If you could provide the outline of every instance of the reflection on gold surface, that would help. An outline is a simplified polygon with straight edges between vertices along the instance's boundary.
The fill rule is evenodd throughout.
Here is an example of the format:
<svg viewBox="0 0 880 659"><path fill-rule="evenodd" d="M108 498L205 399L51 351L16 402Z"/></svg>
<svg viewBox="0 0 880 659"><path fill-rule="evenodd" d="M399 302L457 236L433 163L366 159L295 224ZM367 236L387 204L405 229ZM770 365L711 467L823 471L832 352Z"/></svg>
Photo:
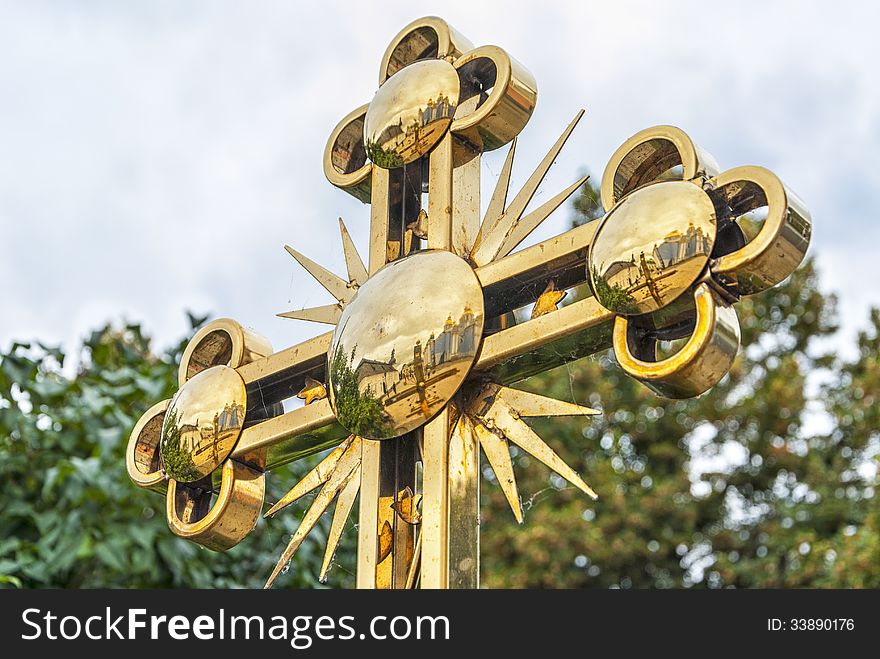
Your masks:
<svg viewBox="0 0 880 659"><path fill-rule="evenodd" d="M246 403L245 385L239 374L232 368L225 366L216 366L203 371L189 380L172 399L163 424L160 451L165 472L172 479L182 482L193 482L209 474L219 467L235 446L244 422Z"/></svg>
<svg viewBox="0 0 880 659"><path fill-rule="evenodd" d="M515 478L511 443L595 499L596 494L526 422L527 417L597 414L594 410L503 386L612 346L621 369L663 396L692 397L717 384L732 365L740 341L733 301L781 282L801 262L812 234L809 216L797 198L769 171L749 166L719 174L716 163L679 129L661 125L636 134L614 152L600 187L607 216L515 253L511 253L585 182L584 176L556 194L535 200L539 187L582 115L581 110L508 202L516 139L534 111L538 85L522 66L497 46L474 47L438 17L423 17L404 28L384 51L375 99L348 114L333 130L324 152L323 169L328 181L371 206L367 269L340 219L347 277L338 277L290 247L288 251L335 299L335 303L278 315L336 325L336 330L273 354L269 343L227 318L200 328L184 352L179 369L180 393L147 411L132 432L126 456L130 478L141 487L167 488L166 514L173 533L216 550L231 548L252 530L264 500L266 470L329 448L342 437L340 423L352 433L269 509L269 517L314 489L318 491L266 583L271 587L326 509L336 500L320 576L322 582L359 495L357 587L479 587L479 512L480 446L518 522L524 513ZM511 147L480 223L480 155L510 142ZM590 279L595 295L558 309L565 291ZM740 235L743 216L766 205L767 217L759 231ZM691 336L675 355L657 358L658 341ZM282 403L299 385L304 406L282 414ZM530 321L514 312L534 300ZM418 428L418 434L390 442L369 441L398 437ZM245 381L257 399L246 404Z"/></svg>
<svg viewBox="0 0 880 659"><path fill-rule="evenodd" d="M684 346L673 355L658 360L656 352L657 340L639 335L639 329L628 322L626 318L616 318L613 332L613 346L617 362L625 372L643 383L660 395L676 399L698 396L717 384L729 371L737 354L740 343L740 326L734 309L719 301L707 284L701 283L694 290L696 315L692 332Z"/></svg>
<svg viewBox="0 0 880 659"><path fill-rule="evenodd" d="M364 143L368 157L374 164L387 169L392 169L412 162L427 154L443 137L452 121L459 100L460 84L457 72L451 64L442 60L428 60L414 63L401 70L384 83L377 92L367 111L364 129Z"/></svg>
<svg viewBox="0 0 880 659"><path fill-rule="evenodd" d="M600 303L612 312L623 314L639 314L652 312L664 307L676 299L696 282L706 267L714 242L716 230L715 211L711 200L703 190L689 182L674 181L659 183L637 190L620 201L603 221L591 248L588 266L593 289Z"/></svg>
<svg viewBox="0 0 880 659"><path fill-rule="evenodd" d="M483 329L483 298L481 288L471 268L463 259L445 251L425 251L388 264L359 289L343 313L331 345L329 370L331 401L339 422L352 433L371 439L383 439L400 436L422 425L434 416L454 395L469 372L476 355Z"/></svg>

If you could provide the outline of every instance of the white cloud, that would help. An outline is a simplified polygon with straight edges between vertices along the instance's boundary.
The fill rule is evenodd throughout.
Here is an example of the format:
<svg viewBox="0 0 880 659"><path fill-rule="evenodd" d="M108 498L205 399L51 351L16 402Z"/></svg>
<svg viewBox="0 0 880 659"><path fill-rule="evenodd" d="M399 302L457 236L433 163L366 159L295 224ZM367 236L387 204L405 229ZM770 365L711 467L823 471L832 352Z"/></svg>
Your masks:
<svg viewBox="0 0 880 659"><path fill-rule="evenodd" d="M0 318L0 346L18 337L69 343L113 314L140 321L165 344L186 331L184 308L231 316L269 336L277 348L314 335L320 328L274 318L276 311L330 302L326 295L280 248L286 241L336 272L344 271L335 218L342 214L361 249L365 251L367 208L327 184L320 169L325 139L339 118L373 95L380 56L392 35L416 15L410 3L386 2L380 12L367 3L87 3L0 3L0 277L4 283L4 312ZM660 122L681 125L726 167L753 162L771 167L810 204L815 223L814 246L827 283L840 290L849 331L864 321L866 304L880 304L869 248L880 236L880 169L871 166L880 143L880 91L875 81L877 11L858 3L744 3L709 9L705 3L573 3L446 2L419 5L420 12L441 14L476 43L497 43L529 66L540 84L539 107L520 143L513 185L523 180L581 105L589 111L545 183L546 196L568 184L585 164L597 178L615 147L635 131ZM490 190L503 153L488 156L483 181ZM559 212L534 239L564 230L565 212Z"/></svg>

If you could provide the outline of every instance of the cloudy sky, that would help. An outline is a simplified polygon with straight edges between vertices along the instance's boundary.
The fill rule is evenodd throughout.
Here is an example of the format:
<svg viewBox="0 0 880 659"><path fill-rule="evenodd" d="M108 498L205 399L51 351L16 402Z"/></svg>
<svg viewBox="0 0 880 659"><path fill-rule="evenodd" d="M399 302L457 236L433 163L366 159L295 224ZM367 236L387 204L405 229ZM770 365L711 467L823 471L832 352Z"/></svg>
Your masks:
<svg viewBox="0 0 880 659"><path fill-rule="evenodd" d="M162 346L187 332L185 309L232 317L268 336L277 349L312 336L323 328L274 317L276 312L332 301L281 248L287 242L334 271L345 272L336 219L343 214L359 248L365 253L368 208L324 181L320 162L326 138L339 119L375 93L380 56L395 32L420 15L440 14L477 44L499 44L530 68L539 83L539 107L519 141L513 186L521 182L581 106L588 111L535 201L553 195L587 167L597 178L618 144L640 129L665 122L681 126L725 167L759 163L772 169L809 204L816 227L812 247L828 289L840 292L848 344L865 320L869 304L880 304L875 247L880 237L880 92L876 30L880 13L863 2L740 2L736 3L662 2L372 2L9 2L0 0L0 280L3 294L0 343L33 338L70 345L107 319L139 320ZM564 208L533 236L532 242L565 230L569 212ZM484 184L490 187L500 169L503 153L485 158Z"/></svg>

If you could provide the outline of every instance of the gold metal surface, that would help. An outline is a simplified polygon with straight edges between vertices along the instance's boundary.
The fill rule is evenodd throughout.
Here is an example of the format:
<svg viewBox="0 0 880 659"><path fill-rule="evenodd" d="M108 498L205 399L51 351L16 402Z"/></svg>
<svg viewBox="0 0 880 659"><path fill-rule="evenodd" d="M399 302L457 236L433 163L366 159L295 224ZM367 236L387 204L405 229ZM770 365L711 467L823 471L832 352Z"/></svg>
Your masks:
<svg viewBox="0 0 880 659"><path fill-rule="evenodd" d="M210 479L192 484L178 483L173 480L169 481L166 499L166 515L170 529L177 536L192 540L205 547L218 551L229 549L243 540L253 529L259 516L265 492L265 473L233 460L227 460L222 467L222 480L216 500L212 503L212 491Z"/></svg>
<svg viewBox="0 0 880 659"><path fill-rule="evenodd" d="M479 539L480 516L479 511L480 470L479 449L473 424L466 415L461 415L455 425L449 441L448 458L448 512L449 516L448 588L465 588L474 589L479 587L480 544Z"/></svg>
<svg viewBox="0 0 880 659"><path fill-rule="evenodd" d="M359 589L373 589L391 586L384 580L380 581L378 574L380 519L388 519L387 501L381 494L389 488L387 469L382 469L393 459L389 451L376 441L363 441L361 451L361 493L358 515L358 550L356 584ZM392 235L392 171L376 167L373 171L373 198L370 210L370 245L368 259L369 274L377 273L387 262ZM393 183L396 190L399 181L395 179Z"/></svg>
<svg viewBox="0 0 880 659"><path fill-rule="evenodd" d="M482 424L487 429L515 444L564 478L593 499L597 499L597 494L522 420L523 417L546 416L597 415L597 411L574 404L547 398L536 394L511 389L494 384L485 385L472 400L466 411L477 425Z"/></svg>
<svg viewBox="0 0 880 659"><path fill-rule="evenodd" d="M342 217L338 219L342 239L345 262L350 286L357 287L365 283L369 276L366 268L343 221Z"/></svg>
<svg viewBox="0 0 880 659"><path fill-rule="evenodd" d="M414 438L408 436L392 442L363 441L361 487L363 493L359 511L357 584L359 588L399 588L402 575L413 555L415 534L411 525L397 523L397 515L394 508L403 492L416 487L416 459ZM412 232L401 232L401 226L423 217L421 200L407 194L407 189L421 188L421 166L409 169L387 170L374 167L374 199L371 207L369 273L376 274L386 263L410 252Z"/></svg>
<svg viewBox="0 0 880 659"><path fill-rule="evenodd" d="M349 434L336 421L328 400L322 399L251 426L242 430L238 443L231 453L231 458L245 461L253 453L266 452L266 468L271 469L318 452L336 444Z"/></svg>
<svg viewBox="0 0 880 659"><path fill-rule="evenodd" d="M382 443L375 441L366 441L362 443L361 480L361 492L358 516L358 547L356 585L358 589L377 589L376 571L378 562L379 509L380 498Z"/></svg>
<svg viewBox="0 0 880 659"><path fill-rule="evenodd" d="M718 383L731 367L738 351L740 339L740 329L736 314L731 307L720 304L707 284L700 284L695 291L696 312L695 325L687 342L679 351L665 359L656 361L656 340L643 336L623 317L618 317L614 327L613 342L616 359L623 370L659 394L671 398L687 398L700 395Z"/></svg>
<svg viewBox="0 0 880 659"><path fill-rule="evenodd" d="M448 588L449 580L449 512L448 508L449 466L449 445L450 433L457 414L448 404L440 412L422 431L423 438L422 451L423 477L423 505L420 541L422 546L420 561L420 586L424 589Z"/></svg>
<svg viewBox="0 0 880 659"><path fill-rule="evenodd" d="M364 105L350 112L334 129L329 138L324 152L323 167L325 176L331 184L347 192L364 203L370 203L372 190L372 163L368 161L363 139L365 119L368 105Z"/></svg>
<svg viewBox="0 0 880 659"><path fill-rule="evenodd" d="M477 278L464 260L446 251L426 251L390 263L373 275L346 307L331 344L329 376L331 403L340 423L351 432L370 439L386 439L400 436L422 426L447 404L466 378L475 359L483 328L483 296Z"/></svg>
<svg viewBox="0 0 880 659"><path fill-rule="evenodd" d="M338 461L323 486L307 511L300 524L278 561L264 588L269 588L281 573L305 538L320 518L332 501L346 486L356 473L361 461L361 444L362 440L358 437L353 437L350 443L344 450Z"/></svg>
<svg viewBox="0 0 880 659"><path fill-rule="evenodd" d="M168 476L180 482L191 483L211 474L230 454L238 439L245 420L246 394L244 382L235 370L227 366L214 366L197 374L186 382L171 400L163 422L160 447L163 469Z"/></svg>
<svg viewBox="0 0 880 659"><path fill-rule="evenodd" d="M431 155L428 162L429 170L430 192L428 202L428 214L427 219L428 229L427 248L441 250L450 250L452 243L454 194L453 179L453 169L454 165L452 136L447 136Z"/></svg>
<svg viewBox="0 0 880 659"><path fill-rule="evenodd" d="M345 305L353 296L355 289L349 282L335 275L288 245L285 245L285 250L305 269L312 275L312 277L334 297L338 300L341 305Z"/></svg>
<svg viewBox="0 0 880 659"><path fill-rule="evenodd" d="M455 163L452 172L452 186L454 202L452 208L451 244L450 250L463 258L467 259L472 249L479 231L481 217L480 212L481 158L473 158L461 163ZM455 146L459 140L453 139L453 159L455 154Z"/></svg>
<svg viewBox="0 0 880 659"><path fill-rule="evenodd" d="M740 294L754 294L779 283L789 276L804 259L811 237L811 217L802 201L795 195L771 172L761 167L748 166L730 169L710 180L708 184L737 218L763 206L767 206L767 216L756 235L741 249L719 256L713 264L713 272L735 285Z"/></svg>
<svg viewBox="0 0 880 659"><path fill-rule="evenodd" d="M531 315L531 320L541 316L558 310L558 305L566 296L566 291L560 291L556 289L555 281L551 279L534 305Z"/></svg>
<svg viewBox="0 0 880 659"><path fill-rule="evenodd" d="M367 155L373 164L388 169L392 169L414 162L428 153L444 136L451 123L459 102L460 82L455 68L447 62L435 59L415 62L404 68L389 79L379 88L367 111L364 127L364 143Z"/></svg>
<svg viewBox="0 0 880 659"><path fill-rule="evenodd" d="M515 144L511 148L477 238L471 258L476 265L483 266L507 254L569 196L587 177L581 178L577 184L552 199L528 217L522 231L513 236L525 210L561 150L584 113L581 109L566 129L542 160L510 204L505 205Z"/></svg>
<svg viewBox="0 0 880 659"><path fill-rule="evenodd" d="M178 375L178 386L183 386L186 381L207 368L223 365L235 368L270 355L272 351L272 347L268 340L231 319L222 318L210 322L199 329L187 345L181 358Z"/></svg>
<svg viewBox="0 0 880 659"><path fill-rule="evenodd" d="M404 588L408 590L413 589L420 574L422 541L421 536L418 536L415 545L413 555L407 576Z"/></svg>
<svg viewBox="0 0 880 659"><path fill-rule="evenodd" d="M593 298L587 298L565 306L557 311L511 327L485 337L473 371L507 382L515 382L548 369L550 364L558 365L610 347L611 325L615 315L603 307ZM545 353L544 347L550 348Z"/></svg>
<svg viewBox="0 0 880 659"><path fill-rule="evenodd" d="M685 132L675 126L655 126L641 131L624 142L612 156L604 172L600 192L603 206L607 212L624 196L641 186L661 180L685 180L704 179L717 175L719 168L713 157L695 144Z"/></svg>
<svg viewBox="0 0 880 659"><path fill-rule="evenodd" d="M405 27L392 39L381 60L379 82L380 86L391 76L401 69L416 61L427 59L441 59L454 62L464 52L473 49L473 44L442 19L435 16L428 16L414 21Z"/></svg>
<svg viewBox="0 0 880 659"><path fill-rule="evenodd" d="M316 401L327 397L327 391L324 384L310 377L307 377L303 388L297 393L297 397L305 401L305 405L309 405Z"/></svg>
<svg viewBox="0 0 880 659"><path fill-rule="evenodd" d="M378 537L376 587L400 589L404 587L414 551L415 527L401 517L399 510L411 507L414 490L417 486L416 477L417 445L415 432L395 440L381 442L381 456L378 520L379 533Z"/></svg>
<svg viewBox="0 0 880 659"><path fill-rule="evenodd" d="M324 367L326 362L326 356L332 336L332 332L327 332L263 358L244 364L237 369L246 385L254 385L259 382L281 379L292 374L304 377L315 369Z"/></svg>
<svg viewBox="0 0 880 659"><path fill-rule="evenodd" d="M313 490L327 482L333 473L344 453L349 450L354 438L350 436L334 449L315 467L310 471L292 488L265 513L264 517L271 517Z"/></svg>
<svg viewBox="0 0 880 659"><path fill-rule="evenodd" d="M462 94L462 101L476 95L480 96L481 102L475 110L468 113L457 113L450 130L459 138L471 144L473 149L479 152L494 150L508 143L520 133L530 119L537 101L537 85L531 73L502 49L495 46L481 46L466 53L456 60L454 65L465 84Z"/></svg>
<svg viewBox="0 0 880 659"><path fill-rule="evenodd" d="M129 477L138 487L153 489L163 484L165 480L161 470L159 446L161 437L162 427L170 400L165 400L153 406L142 415L132 431L126 450L126 466Z"/></svg>
<svg viewBox="0 0 880 659"><path fill-rule="evenodd" d="M580 110L510 202L508 198L517 138L534 111L538 89L531 74L499 47L473 45L440 18L428 17L411 22L391 40L380 63L379 88L372 102L353 110L331 132L322 163L328 181L370 205L368 265L364 264L344 223L339 221L347 276L339 277L288 246L287 251L335 298L332 304L280 313L282 317L334 325L334 330L274 354L267 340L226 318L200 328L183 354L176 397L149 408L133 429L126 452L126 467L135 485L167 492L167 515L172 532L219 551L235 545L254 527L263 503L265 470L327 449L326 457L266 513L269 517L312 490L319 491L265 585L271 586L326 509L336 500L320 576L324 581L359 494L357 587L362 588L479 587L479 446L483 450L517 522L524 520L509 444L532 455L592 498L597 495L525 421L529 416L594 415L595 410L510 388L510 384L578 358L612 348L623 370L663 396L697 396L718 382L730 368L739 346L739 328L732 303L783 281L803 259L811 236L810 214L776 176L760 167L739 167L720 173L716 162L677 127L659 126L640 131L617 148L604 171L600 192L607 216L515 252L539 225L585 183L584 176L526 212L582 114ZM480 173L482 153L510 143L510 149L481 222ZM683 338L684 346L672 356L657 359L659 341ZM560 307L567 290L586 284L594 294ZM298 395L306 404L285 413L282 404Z"/></svg>
<svg viewBox="0 0 880 659"><path fill-rule="evenodd" d="M420 507L422 495L416 494L407 486L403 491L401 499L391 506L402 520L408 524L415 525L421 523L421 514Z"/></svg>
<svg viewBox="0 0 880 659"><path fill-rule="evenodd" d="M338 303L334 304L324 305L317 307L307 308L278 313L277 317L334 325L338 323L342 313L342 306Z"/></svg>
<svg viewBox="0 0 880 659"><path fill-rule="evenodd" d="M338 495L321 569L318 581L325 582L332 563L333 558L346 524L350 516L356 498L360 488L361 474L361 466L357 465L342 490Z"/></svg>
<svg viewBox="0 0 880 659"><path fill-rule="evenodd" d="M707 266L714 244L716 232L715 210L712 201L702 189L688 182L668 181L641 188L624 197L605 217L590 248L588 265L592 288L599 301L609 310L622 315L635 315L656 311L676 300L698 280Z"/></svg>

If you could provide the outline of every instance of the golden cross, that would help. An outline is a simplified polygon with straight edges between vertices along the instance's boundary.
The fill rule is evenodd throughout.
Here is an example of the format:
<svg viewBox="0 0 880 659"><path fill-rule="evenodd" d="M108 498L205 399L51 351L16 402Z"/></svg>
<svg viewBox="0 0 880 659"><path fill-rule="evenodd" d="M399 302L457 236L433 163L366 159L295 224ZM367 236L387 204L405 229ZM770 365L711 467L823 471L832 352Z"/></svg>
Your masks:
<svg viewBox="0 0 880 659"><path fill-rule="evenodd" d="M721 173L713 159L678 128L658 125L629 138L613 155L600 182L605 216L520 251L513 251L585 182L584 176L528 214L529 203L584 111L579 112L512 200L507 199L517 137L532 116L538 88L530 73L498 46L474 46L440 18L413 21L390 42L380 65L379 88L372 101L348 114L331 133L323 158L328 181L370 205L370 254L365 266L340 218L347 277L338 277L286 245L287 251L337 300L334 304L279 315L333 325L335 330L276 353L265 339L227 318L201 327L186 348L179 369L179 392L145 412L132 433L126 457L129 475L138 486L166 491L168 523L174 533L219 551L236 545L252 530L263 509L266 473L276 466L333 447L329 454L266 513L271 515L310 491L321 488L266 584L271 585L321 515L337 499L321 575L323 579L359 492L357 585L362 588L475 587L479 585L479 449L485 454L518 522L523 516L508 445L514 443L593 498L596 493L522 420L527 417L592 414L593 410L509 387L528 376L611 347L621 368L661 395L683 399L706 392L728 372L740 343L735 301L783 281L802 261L810 239L810 217L802 204L769 170L742 166ZM483 152L511 145L486 212L480 217L480 165ZM566 290L585 283L590 291L580 299L558 309ZM672 356L658 357L658 342L680 338L684 345ZM306 403L285 413L281 403L296 395ZM531 318L515 313L532 305Z"/></svg>

